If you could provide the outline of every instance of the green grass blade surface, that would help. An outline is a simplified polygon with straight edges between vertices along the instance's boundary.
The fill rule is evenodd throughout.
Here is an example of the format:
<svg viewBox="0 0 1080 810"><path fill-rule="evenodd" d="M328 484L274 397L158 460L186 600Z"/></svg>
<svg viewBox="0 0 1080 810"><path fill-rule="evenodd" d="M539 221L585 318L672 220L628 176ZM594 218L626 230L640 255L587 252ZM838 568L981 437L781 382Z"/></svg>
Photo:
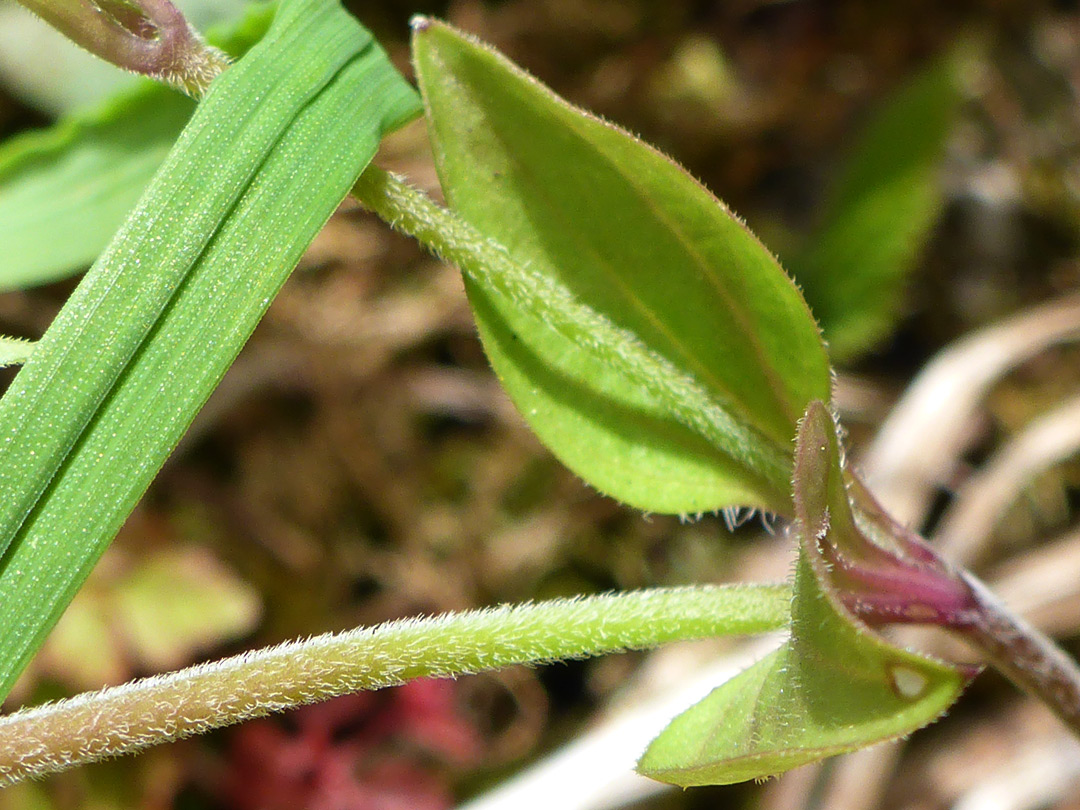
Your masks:
<svg viewBox="0 0 1080 810"><path fill-rule="evenodd" d="M467 286L486 351L498 375L530 425L569 467L601 490L635 506L656 512L694 512L747 503L789 513L790 447L797 420L809 399L829 397L829 369L818 331L798 291L766 250L725 207L672 161L626 133L568 105L495 52L436 22L423 22L414 35L414 52L439 174L450 206L481 234L504 247L514 264L546 277L706 391L712 408L723 415L721 435L707 435L672 415L680 409L560 330L549 328L534 306L502 296L493 288L470 282Z"/></svg>
<svg viewBox="0 0 1080 810"><path fill-rule="evenodd" d="M70 299L0 403L0 485L8 496L0 505L0 541L7 547L0 569L0 693L6 691L134 505L240 348L306 247L375 152L381 135L418 112L417 98L370 37L332 0L294 0L283 4L267 38L217 80L131 216Z"/></svg>
<svg viewBox="0 0 1080 810"><path fill-rule="evenodd" d="M141 195L195 109L194 100L147 79L93 109L58 122L55 126L14 137L0 147L0 291L22 288L59 280L87 267L98 257ZM208 40L235 56L241 55L264 34L273 16L272 4L252 5L245 17L227 31L209 33Z"/></svg>

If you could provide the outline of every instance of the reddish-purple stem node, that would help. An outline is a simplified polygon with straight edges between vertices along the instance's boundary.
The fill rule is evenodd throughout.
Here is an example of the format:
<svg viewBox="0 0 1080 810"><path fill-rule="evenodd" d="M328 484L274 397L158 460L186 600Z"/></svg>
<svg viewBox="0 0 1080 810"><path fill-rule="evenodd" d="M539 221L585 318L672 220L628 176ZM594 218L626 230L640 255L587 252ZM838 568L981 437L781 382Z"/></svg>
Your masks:
<svg viewBox="0 0 1080 810"><path fill-rule="evenodd" d="M196 98L204 95L211 81L229 65L228 57L220 51L207 45L174 5L168 0L19 0L22 4L88 51L122 68L162 81Z"/></svg>

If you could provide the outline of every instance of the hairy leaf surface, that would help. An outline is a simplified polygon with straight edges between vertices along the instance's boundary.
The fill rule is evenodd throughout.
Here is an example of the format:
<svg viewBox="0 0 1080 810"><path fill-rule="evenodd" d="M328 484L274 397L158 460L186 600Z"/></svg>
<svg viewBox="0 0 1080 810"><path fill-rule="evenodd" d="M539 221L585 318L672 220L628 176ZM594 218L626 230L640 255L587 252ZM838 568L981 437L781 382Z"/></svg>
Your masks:
<svg viewBox="0 0 1080 810"><path fill-rule="evenodd" d="M790 514L790 448L797 420L809 400L829 398L829 370L819 333L798 292L765 247L714 197L674 162L625 132L567 104L501 56L444 25L424 20L416 26L414 53L441 182L451 207L485 236L504 247L513 263L544 280L627 337L618 351L658 358L703 397L706 408L690 407L673 389L658 392L645 374L627 374L628 363L613 364L585 340L572 339L528 300L512 300L489 286L466 284L489 359L520 410L537 433L570 468L601 490L638 507L659 512L704 511L731 505L755 505ZM686 411L715 413L711 427L696 425Z"/></svg>

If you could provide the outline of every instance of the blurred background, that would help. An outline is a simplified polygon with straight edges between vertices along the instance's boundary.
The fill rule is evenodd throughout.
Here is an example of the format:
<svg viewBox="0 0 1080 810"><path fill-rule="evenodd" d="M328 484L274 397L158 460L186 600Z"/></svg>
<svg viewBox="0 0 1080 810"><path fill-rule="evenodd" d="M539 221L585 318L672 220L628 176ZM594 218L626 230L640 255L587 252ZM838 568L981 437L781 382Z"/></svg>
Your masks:
<svg viewBox="0 0 1080 810"><path fill-rule="evenodd" d="M1080 308L1072 294L1080 281L1080 14L1074 2L958 2L543 0L400 2L348 2L408 75L408 20L415 12L436 15L490 42L567 98L623 126L672 155L736 211L795 274L829 338L837 365L837 403L850 433L853 456L898 491L903 518L934 536L1076 653L1080 636L1080 408ZM44 700L297 637L401 617L525 600L659 585L785 578L791 564L788 542L753 519L731 531L719 515L690 520L636 513L596 494L554 460L525 427L489 371L456 273L348 201L320 235L250 342L17 688L11 705ZM634 654L436 682L347 698L1 792L0 808L200 808L350 810L442 810L481 793L592 727L609 705L630 705L697 660L726 655L720 644L688 651ZM946 718L909 741L757 786L666 791L615 808L1080 808L1080 749L1045 712L993 674L985 674ZM3 268L24 225L4 231L4 205L27 179L7 140L99 103L131 79L66 48L8 0L0 5L0 316L0 333L39 337L90 262L68 257L44 270ZM388 138L377 161L439 197L422 121ZM922 386L919 403L939 403L892 423L900 448L874 437L924 365L962 338L981 353L953 355L947 372ZM238 17L241 4L215 2L188 11L201 27ZM94 153L120 173L146 145ZM79 213L50 225L57 243L75 242ZM903 488L912 468L924 475L914 492Z"/></svg>

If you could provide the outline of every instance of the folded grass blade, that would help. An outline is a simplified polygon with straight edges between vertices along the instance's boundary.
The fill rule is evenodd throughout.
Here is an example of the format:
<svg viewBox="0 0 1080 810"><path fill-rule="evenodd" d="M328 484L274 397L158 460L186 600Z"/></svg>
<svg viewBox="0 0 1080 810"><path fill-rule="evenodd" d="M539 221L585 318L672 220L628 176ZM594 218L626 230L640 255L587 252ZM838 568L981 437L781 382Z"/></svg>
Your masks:
<svg viewBox="0 0 1080 810"><path fill-rule="evenodd" d="M127 222L72 296L0 403L0 533L0 695L5 692L100 555L249 335L298 258L373 155L382 134L418 113L418 100L370 36L332 0L291 0L283 3L266 38L215 83Z"/></svg>

